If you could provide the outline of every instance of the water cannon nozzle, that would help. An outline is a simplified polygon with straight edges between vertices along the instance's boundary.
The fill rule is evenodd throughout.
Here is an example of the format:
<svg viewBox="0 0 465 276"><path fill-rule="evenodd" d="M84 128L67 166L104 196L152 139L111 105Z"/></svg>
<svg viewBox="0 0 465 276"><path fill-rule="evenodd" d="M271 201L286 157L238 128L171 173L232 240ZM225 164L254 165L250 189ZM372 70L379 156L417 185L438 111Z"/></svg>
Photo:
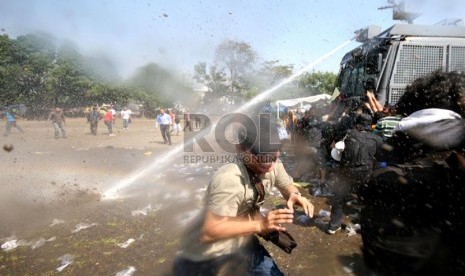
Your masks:
<svg viewBox="0 0 465 276"><path fill-rule="evenodd" d="M355 35L353 39L354 39L358 42L364 43L365 42L377 35L381 32L381 28L379 26L371 25L370 26L354 31Z"/></svg>

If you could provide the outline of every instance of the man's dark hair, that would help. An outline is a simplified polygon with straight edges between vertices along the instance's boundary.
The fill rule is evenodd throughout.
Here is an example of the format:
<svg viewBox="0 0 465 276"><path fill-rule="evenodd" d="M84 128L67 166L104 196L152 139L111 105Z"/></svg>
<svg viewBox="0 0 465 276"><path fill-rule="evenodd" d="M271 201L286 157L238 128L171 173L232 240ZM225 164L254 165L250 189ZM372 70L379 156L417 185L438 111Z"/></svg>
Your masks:
<svg viewBox="0 0 465 276"><path fill-rule="evenodd" d="M272 121L272 117L267 114L260 114L258 118L254 118L243 122L239 122L243 125L238 131L238 135L239 145L244 149L249 149L253 154L275 152L281 150L282 146L277 129L275 125Z"/></svg>
<svg viewBox="0 0 465 276"><path fill-rule="evenodd" d="M407 116L416 111L429 108L439 108L451 110L465 116L464 108L459 105L461 97L465 97L465 74L458 72L446 72L436 71L426 76L414 80L410 85L408 85L405 92L396 104L397 113Z"/></svg>
<svg viewBox="0 0 465 276"><path fill-rule="evenodd" d="M373 117L368 114L361 114L357 115L354 121L354 125L357 129L362 130L370 131L371 130L372 118Z"/></svg>

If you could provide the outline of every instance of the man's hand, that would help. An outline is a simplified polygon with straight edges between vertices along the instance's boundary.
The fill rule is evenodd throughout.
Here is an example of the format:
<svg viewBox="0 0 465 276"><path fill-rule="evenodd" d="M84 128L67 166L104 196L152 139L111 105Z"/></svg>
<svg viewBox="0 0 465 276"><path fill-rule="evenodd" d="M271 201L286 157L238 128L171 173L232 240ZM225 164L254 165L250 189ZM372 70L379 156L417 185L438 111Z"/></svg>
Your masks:
<svg viewBox="0 0 465 276"><path fill-rule="evenodd" d="M314 207L307 198L303 197L300 193L296 192L295 192L290 195L290 196L287 202L287 206L289 209L293 211L293 206L298 205L302 207L305 214L311 218L313 217L314 209Z"/></svg>
<svg viewBox="0 0 465 276"><path fill-rule="evenodd" d="M266 234L273 231L284 231L287 229L280 224L291 223L293 222L293 210L289 209L276 209L278 210L273 210L268 212L266 216L262 217L261 221L260 222L260 228L259 233L262 234Z"/></svg>

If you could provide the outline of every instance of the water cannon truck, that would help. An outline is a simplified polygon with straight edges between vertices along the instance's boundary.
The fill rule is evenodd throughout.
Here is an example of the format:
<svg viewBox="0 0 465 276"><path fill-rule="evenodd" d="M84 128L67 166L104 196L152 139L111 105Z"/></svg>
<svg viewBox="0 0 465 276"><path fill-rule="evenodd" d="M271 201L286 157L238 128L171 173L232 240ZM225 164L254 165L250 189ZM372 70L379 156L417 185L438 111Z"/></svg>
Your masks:
<svg viewBox="0 0 465 276"><path fill-rule="evenodd" d="M363 100L368 89L374 89L381 105L390 104L395 104L403 94L407 85L417 78L424 76L436 70L448 71L460 71L465 72L465 28L462 20L445 20L435 25L397 24L380 33L380 27L372 26L356 31L356 41L364 43L345 54L340 63L340 69L338 77L337 87L343 99L349 99L358 98Z"/></svg>
<svg viewBox="0 0 465 276"><path fill-rule="evenodd" d="M463 219L454 212L447 212L450 216L445 218L441 213L444 209L438 204L431 207L430 202L443 202L453 210L460 210L450 199L455 198L457 193L452 191L455 184L451 184L451 180L434 179L426 181L430 174L422 174L428 170L437 170L436 165L425 169L413 170L412 166L399 173L405 181L407 173L412 178L407 181L396 182L397 174L384 174L385 185L373 186L371 182L365 187L373 187L365 198L370 200L362 209L360 219L362 227L363 255L367 266L383 275L436 275L445 274L464 275L465 268L464 264L465 256L463 252ZM395 104L401 97L410 83L416 79L438 70L446 72L455 71L465 72L465 28L462 20L444 20L438 25L396 24L381 33L379 27L371 26L356 32L356 40L363 44L344 55L341 62L337 86L341 95L338 106L348 106L355 99L365 100L367 90L374 90L380 105ZM456 216L462 219L453 220ZM400 170L400 165L395 167Z"/></svg>

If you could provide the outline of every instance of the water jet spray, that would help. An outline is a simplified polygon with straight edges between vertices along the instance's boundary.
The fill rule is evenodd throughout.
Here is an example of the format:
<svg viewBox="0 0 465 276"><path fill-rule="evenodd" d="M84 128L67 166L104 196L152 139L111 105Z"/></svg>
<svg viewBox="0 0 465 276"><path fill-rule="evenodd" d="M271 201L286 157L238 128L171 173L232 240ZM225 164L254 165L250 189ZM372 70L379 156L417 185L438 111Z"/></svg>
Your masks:
<svg viewBox="0 0 465 276"><path fill-rule="evenodd" d="M136 181L142 177L155 169L163 169L167 164L172 164L169 160L174 157L184 149L184 144L180 144L171 150L161 158L157 158L149 165L130 175L125 179L118 182L112 187L104 192L101 199L115 199L119 198L118 194L124 189L132 185ZM354 37L335 48L308 65L273 87L261 93L234 111L232 113L238 113L243 112L249 108L260 102L284 85L289 83L299 76L313 68L315 66L327 59L346 46L356 37ZM184 143L190 144L194 143L195 137L193 137ZM219 120L213 122L211 129L215 129Z"/></svg>

